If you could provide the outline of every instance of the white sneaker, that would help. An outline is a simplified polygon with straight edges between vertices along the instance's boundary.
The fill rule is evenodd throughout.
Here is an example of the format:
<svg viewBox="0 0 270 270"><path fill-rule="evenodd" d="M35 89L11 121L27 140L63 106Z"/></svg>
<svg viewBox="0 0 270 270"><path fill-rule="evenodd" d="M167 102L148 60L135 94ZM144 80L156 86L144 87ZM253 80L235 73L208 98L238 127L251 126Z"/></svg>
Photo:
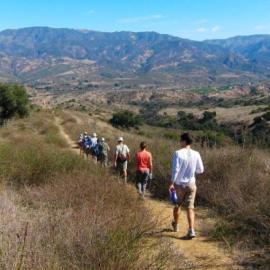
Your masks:
<svg viewBox="0 0 270 270"><path fill-rule="evenodd" d="M178 224L173 220L171 224L173 228L174 233L175 232L178 232L179 230Z"/></svg>
<svg viewBox="0 0 270 270"><path fill-rule="evenodd" d="M196 235L196 234L194 229L189 229L187 234L188 238L192 238L191 239L197 236Z"/></svg>

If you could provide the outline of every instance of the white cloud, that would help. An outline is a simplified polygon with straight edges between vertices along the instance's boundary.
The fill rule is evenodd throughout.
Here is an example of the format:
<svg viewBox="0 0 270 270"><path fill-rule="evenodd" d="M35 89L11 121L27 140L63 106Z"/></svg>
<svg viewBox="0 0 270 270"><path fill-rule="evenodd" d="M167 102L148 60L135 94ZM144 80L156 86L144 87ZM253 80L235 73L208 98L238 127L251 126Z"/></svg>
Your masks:
<svg viewBox="0 0 270 270"><path fill-rule="evenodd" d="M219 32L220 30L220 26L218 25L214 26L211 28L211 31L215 33L215 32Z"/></svg>
<svg viewBox="0 0 270 270"><path fill-rule="evenodd" d="M204 27L200 27L196 29L196 32L201 33L205 33L210 32L215 33L220 31L220 27L219 25L215 25L215 26L208 28Z"/></svg>
<svg viewBox="0 0 270 270"><path fill-rule="evenodd" d="M139 17L135 17L123 18L118 20L119 23L136 23L152 21L160 20L160 19L164 18L164 16L160 14L154 14L152 15Z"/></svg>
<svg viewBox="0 0 270 270"><path fill-rule="evenodd" d="M208 29L203 27L199 27L201 28L197 28L196 31L200 33L203 33L208 32Z"/></svg>

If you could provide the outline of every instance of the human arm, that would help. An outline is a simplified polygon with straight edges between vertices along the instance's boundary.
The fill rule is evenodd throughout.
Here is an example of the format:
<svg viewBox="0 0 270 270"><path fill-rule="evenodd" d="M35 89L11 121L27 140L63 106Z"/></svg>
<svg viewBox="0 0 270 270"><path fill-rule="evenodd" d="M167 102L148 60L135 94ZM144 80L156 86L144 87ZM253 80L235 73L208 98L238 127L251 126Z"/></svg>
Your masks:
<svg viewBox="0 0 270 270"><path fill-rule="evenodd" d="M117 165L118 153L117 149L116 148L114 158L114 165L116 169Z"/></svg>
<svg viewBox="0 0 270 270"><path fill-rule="evenodd" d="M200 155L198 152L198 156L196 166L196 173L198 174L202 174L204 171L204 166Z"/></svg>
<svg viewBox="0 0 270 270"><path fill-rule="evenodd" d="M152 156L150 153L149 164L149 173L152 174L153 172L153 165Z"/></svg>
<svg viewBox="0 0 270 270"><path fill-rule="evenodd" d="M127 145L126 148L126 157L128 162L132 161L131 160L131 156L130 151Z"/></svg>
<svg viewBox="0 0 270 270"><path fill-rule="evenodd" d="M173 156L172 163L172 175L169 187L169 191L170 190L174 188L174 184L178 175L178 174L180 170L179 162L178 159L176 151Z"/></svg>
<svg viewBox="0 0 270 270"><path fill-rule="evenodd" d="M127 153L127 159L129 163L131 160L130 152Z"/></svg>

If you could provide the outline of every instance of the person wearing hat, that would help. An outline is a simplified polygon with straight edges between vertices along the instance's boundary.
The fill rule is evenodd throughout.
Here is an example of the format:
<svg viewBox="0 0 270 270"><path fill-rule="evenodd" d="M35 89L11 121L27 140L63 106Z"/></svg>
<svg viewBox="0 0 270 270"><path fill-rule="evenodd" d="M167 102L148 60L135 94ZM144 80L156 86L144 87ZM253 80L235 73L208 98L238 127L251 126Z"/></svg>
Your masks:
<svg viewBox="0 0 270 270"><path fill-rule="evenodd" d="M123 137L119 137L117 141L118 143L115 150L115 160L114 164L115 168L119 171L120 175L122 175L124 179L124 182L127 183L127 169L128 163L130 160L130 151L127 145L123 143L125 142L124 141Z"/></svg>
<svg viewBox="0 0 270 270"><path fill-rule="evenodd" d="M109 146L107 142L106 144L105 138L101 138L99 144L100 162L102 166L107 167L108 165L108 152L110 151L110 147Z"/></svg>

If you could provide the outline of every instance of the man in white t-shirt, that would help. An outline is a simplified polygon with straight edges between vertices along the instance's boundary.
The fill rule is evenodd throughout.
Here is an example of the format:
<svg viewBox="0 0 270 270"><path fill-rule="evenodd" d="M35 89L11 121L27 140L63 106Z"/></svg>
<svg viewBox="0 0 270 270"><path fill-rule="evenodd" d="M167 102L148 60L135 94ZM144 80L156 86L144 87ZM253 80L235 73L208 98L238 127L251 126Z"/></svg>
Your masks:
<svg viewBox="0 0 270 270"><path fill-rule="evenodd" d="M127 183L127 167L128 163L130 160L130 151L127 145L123 143L125 142L124 141L123 137L119 137L118 139L118 143L115 150L115 160L114 164L116 169L119 171L120 175L123 175L124 179L124 182Z"/></svg>
<svg viewBox="0 0 270 270"><path fill-rule="evenodd" d="M172 176L170 184L170 190L175 189L177 193L178 198L178 202L174 209L173 214L174 218L172 224L174 231L177 232L178 230L179 208L185 203L187 204L187 215L189 226L187 237L192 238L196 236L194 228L194 222L195 218L194 209L194 203L197 189L195 175L197 174L201 174L204 172L204 168L200 153L191 149L192 139L188 133L182 133L180 141L181 149L175 152L173 156L172 167Z"/></svg>

